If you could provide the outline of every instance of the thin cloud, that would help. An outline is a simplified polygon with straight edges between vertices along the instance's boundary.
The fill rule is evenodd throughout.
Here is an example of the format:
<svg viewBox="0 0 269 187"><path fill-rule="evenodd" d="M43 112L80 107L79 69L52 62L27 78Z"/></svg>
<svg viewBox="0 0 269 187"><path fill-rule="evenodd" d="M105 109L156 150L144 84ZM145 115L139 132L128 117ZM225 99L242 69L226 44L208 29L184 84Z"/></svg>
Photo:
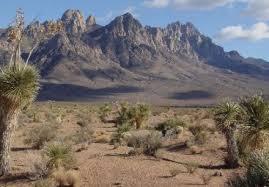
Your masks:
<svg viewBox="0 0 269 187"><path fill-rule="evenodd" d="M243 12L245 16L246 15L251 16L257 18L259 20L269 20L269 0L248 0L248 2L246 10Z"/></svg>
<svg viewBox="0 0 269 187"><path fill-rule="evenodd" d="M159 8L172 7L178 9L193 9L206 10L213 9L217 7L220 7L225 6L237 1L242 1L240 0L202 0L204 1L198 0L146 0L145 2L144 0L144 5L148 7L155 8Z"/></svg>
<svg viewBox="0 0 269 187"><path fill-rule="evenodd" d="M165 8L169 7L181 10L211 10L220 7L233 7L234 4L242 3L244 7L242 11L240 11L244 14L242 15L251 16L259 20L269 20L269 0L144 0L143 4L147 7L154 8Z"/></svg>
<svg viewBox="0 0 269 187"><path fill-rule="evenodd" d="M148 7L155 8L163 8L168 6L171 2L171 0L145 0L143 4Z"/></svg>
<svg viewBox="0 0 269 187"><path fill-rule="evenodd" d="M222 29L221 30L217 36L216 39L218 41L226 41L238 39L253 41L257 41L265 39L269 39L269 25L263 22L258 22L260 23L257 23L248 28L246 28L240 25L234 26L229 26Z"/></svg>

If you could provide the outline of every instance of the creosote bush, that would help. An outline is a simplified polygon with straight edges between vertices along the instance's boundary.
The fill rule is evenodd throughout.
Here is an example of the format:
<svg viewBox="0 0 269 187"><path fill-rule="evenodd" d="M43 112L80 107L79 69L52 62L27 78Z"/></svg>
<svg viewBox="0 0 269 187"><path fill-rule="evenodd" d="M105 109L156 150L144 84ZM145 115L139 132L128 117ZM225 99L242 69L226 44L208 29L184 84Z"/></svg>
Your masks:
<svg viewBox="0 0 269 187"><path fill-rule="evenodd" d="M205 144L208 140L209 138L209 134L208 130L206 126L198 125L194 125L189 127L189 131L193 134L193 142L201 145Z"/></svg>
<svg viewBox="0 0 269 187"><path fill-rule="evenodd" d="M27 138L23 141L27 144L29 144L33 146L33 148L39 149L43 148L43 147L46 143L51 141L55 139L56 137L57 131L57 127L53 125L45 124L43 124L30 130L27 136Z"/></svg>
<svg viewBox="0 0 269 187"><path fill-rule="evenodd" d="M163 136L167 136L167 135L171 136L179 134L183 131L183 128L187 126L184 122L177 118L173 119L170 119L162 123L159 123L155 129L159 131L161 131Z"/></svg>
<svg viewBox="0 0 269 187"><path fill-rule="evenodd" d="M151 156L155 156L157 151L161 146L162 145L161 141L161 137L160 133L154 131L147 135L142 135L140 136L136 135L132 135L129 137L128 138L127 142L128 146L130 146L134 148L134 153L137 154L143 153L143 154Z"/></svg>
<svg viewBox="0 0 269 187"><path fill-rule="evenodd" d="M105 103L107 104L102 105L99 109L99 116L102 122L106 122L106 119L112 111L112 107L111 104Z"/></svg>
<svg viewBox="0 0 269 187"><path fill-rule="evenodd" d="M130 119L129 114L129 107L128 103L121 103L118 110L118 116L116 120L116 125L119 126L123 125L124 124L129 123Z"/></svg>
<svg viewBox="0 0 269 187"><path fill-rule="evenodd" d="M86 126L87 127L82 127L71 137L72 139L76 144L85 143L89 144L90 143L93 141L93 136L94 132L91 128Z"/></svg>
<svg viewBox="0 0 269 187"><path fill-rule="evenodd" d="M117 131L114 133L113 133L111 141L111 143L115 145L118 144L122 144L123 142L122 143L124 136L124 134L131 130L132 128L132 127L129 123L125 123L125 124L120 125L122 126L117 127Z"/></svg>

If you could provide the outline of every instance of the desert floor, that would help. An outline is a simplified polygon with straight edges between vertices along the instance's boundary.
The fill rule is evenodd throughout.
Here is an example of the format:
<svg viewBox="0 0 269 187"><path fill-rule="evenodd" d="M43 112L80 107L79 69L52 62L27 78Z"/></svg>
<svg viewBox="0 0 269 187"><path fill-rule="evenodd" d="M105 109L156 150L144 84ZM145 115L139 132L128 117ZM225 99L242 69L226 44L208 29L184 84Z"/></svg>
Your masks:
<svg viewBox="0 0 269 187"><path fill-rule="evenodd" d="M194 137L186 127L183 132L175 137L166 139L162 142L162 146L158 151L155 157L142 155L129 155L128 152L134 148L123 146L115 146L110 143L111 136L116 130L114 123L103 123L100 119L98 113L99 104L83 103L71 103L44 102L40 103L36 103L22 113L13 139L11 157L12 171L10 176L4 178L0 178L0 186L16 187L14 186L24 187L33 186L36 181L27 175L33 171L33 164L42 154L42 150L33 149L31 145L25 144L24 141L27 137L30 130L42 124L52 124L57 125L57 138L62 139L71 136L81 128L76 122L82 121L86 123L94 132L92 143L86 146L81 144L72 144L72 148L76 162L74 169L78 172L80 180L80 186L156 186L215 186L225 186L228 178L242 171L242 169L231 170L224 167L224 157L226 153L225 144L225 140L222 135L217 132L211 114L210 109L196 108L179 108L151 106L152 112L149 119L145 123L145 127L152 127L163 121L177 117L186 123L187 127L192 126L203 126L208 129L208 135L205 143L189 146L186 142ZM116 112L112 112L108 119L114 119Z"/></svg>

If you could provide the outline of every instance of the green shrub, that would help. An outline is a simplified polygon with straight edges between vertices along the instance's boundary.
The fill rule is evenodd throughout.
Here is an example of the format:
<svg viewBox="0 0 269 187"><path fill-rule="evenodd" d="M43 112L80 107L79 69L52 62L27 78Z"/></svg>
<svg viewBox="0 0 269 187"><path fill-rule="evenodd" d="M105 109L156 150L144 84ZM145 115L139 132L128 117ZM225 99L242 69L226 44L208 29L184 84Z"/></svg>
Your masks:
<svg viewBox="0 0 269 187"><path fill-rule="evenodd" d="M73 166L74 162L74 160L71 148L70 146L63 143L57 142L55 142L55 143L47 145L44 149L44 156L47 157L48 160L47 165L50 169L57 169L62 168L62 167L67 169Z"/></svg>
<svg viewBox="0 0 269 187"><path fill-rule="evenodd" d="M41 149L45 144L46 143L55 139L57 131L57 127L52 125L43 124L30 130L27 137L24 142L27 144L31 145L35 148L37 149Z"/></svg>
<svg viewBox="0 0 269 187"><path fill-rule="evenodd" d="M161 137L160 133L156 132L152 132L149 134L144 136L140 136L132 135L127 139L128 146L130 146L134 148L134 153L138 154L140 153L144 153L145 155L154 156L155 156L157 151L161 146Z"/></svg>
<svg viewBox="0 0 269 187"><path fill-rule="evenodd" d="M115 145L117 143L122 143L122 141L124 134L132 129L132 126L128 123L124 123L126 124L123 124L117 128L117 132L112 135L112 137L111 142Z"/></svg>
<svg viewBox="0 0 269 187"><path fill-rule="evenodd" d="M99 116L102 122L106 122L106 119L112 111L112 107L111 104L106 104L102 105L99 109Z"/></svg>
<svg viewBox="0 0 269 187"><path fill-rule="evenodd" d="M120 109L118 113L118 117L116 121L117 121L117 126L119 126L126 123L130 123L131 125L136 127L138 129L142 127L144 121L147 120L150 114L150 108L148 105L144 104L137 104L133 106L129 106L128 104L121 104Z"/></svg>
<svg viewBox="0 0 269 187"><path fill-rule="evenodd" d="M93 136L94 132L91 128L87 127L81 127L72 137L73 142L77 144L84 143L91 143L93 139Z"/></svg>
<svg viewBox="0 0 269 187"><path fill-rule="evenodd" d="M253 95L255 96L245 98L241 100L240 104L241 110L241 116L240 114L242 126L241 129L243 135L240 142L246 150L248 152L263 149L268 143L269 121L269 105L268 101L263 98L263 96L259 95Z"/></svg>
<svg viewBox="0 0 269 187"><path fill-rule="evenodd" d="M229 180L228 184L232 187L251 187L255 186L260 187L268 186L269 184L269 152L267 151L260 151L250 154L250 155L246 161L247 173L243 176L237 176Z"/></svg>
<svg viewBox="0 0 269 187"><path fill-rule="evenodd" d="M130 120L134 127L135 125L137 129L140 129L142 126L144 121L148 119L150 114L150 107L148 105L144 104L138 104L134 106L129 109L129 116Z"/></svg>
<svg viewBox="0 0 269 187"><path fill-rule="evenodd" d="M180 121L182 120L175 118L177 119L170 119L162 123L158 124L156 128L155 129L162 132L163 136L166 136L167 134L171 135L178 134L182 132L182 128L187 126L186 125L183 121Z"/></svg>
<svg viewBox="0 0 269 187"><path fill-rule="evenodd" d="M204 144L208 141L209 135L207 129L208 131L207 127L205 127L201 125L193 125L195 126L191 126L190 125L189 130L193 135L194 137L193 141L198 144L202 144L200 145Z"/></svg>
<svg viewBox="0 0 269 187"><path fill-rule="evenodd" d="M118 116L116 120L116 125L119 126L123 125L124 124L129 123L130 119L129 114L129 105L126 103L121 103L120 106L118 113Z"/></svg>

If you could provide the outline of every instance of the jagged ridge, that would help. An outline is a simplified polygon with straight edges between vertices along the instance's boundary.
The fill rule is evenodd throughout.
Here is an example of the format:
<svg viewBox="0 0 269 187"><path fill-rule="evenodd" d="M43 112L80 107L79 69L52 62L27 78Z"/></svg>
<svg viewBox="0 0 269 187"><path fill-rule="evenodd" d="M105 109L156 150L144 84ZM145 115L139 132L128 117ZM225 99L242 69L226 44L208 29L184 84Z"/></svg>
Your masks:
<svg viewBox="0 0 269 187"><path fill-rule="evenodd" d="M42 76L46 82L51 82L63 83L73 85L79 85L91 88L93 87L97 88L118 85L135 85L142 89L146 95L154 93L156 96L169 98L173 92L199 90L208 92L216 98L222 95L234 95L235 90L245 93L261 89L267 92L268 87L265 83L269 76L269 65L264 61L251 58L245 59L237 51L226 52L219 46L213 43L210 38L201 34L197 28L190 23L183 24L179 22L172 23L163 28L144 26L129 13L123 15L115 18L112 22L105 26L101 26L97 24L94 17L90 16L85 20L82 14L79 10L67 10L59 20L64 26L64 31L52 37L43 43L35 50L31 59L31 63L35 64L40 68ZM35 35L32 29L42 25L47 26L47 21L43 23L35 22L27 27L26 32L30 44ZM0 44L2 51L1 57L3 61L7 59L5 41L5 30L0 30ZM159 87L165 83L164 89ZM26 46L27 50L31 46Z"/></svg>

